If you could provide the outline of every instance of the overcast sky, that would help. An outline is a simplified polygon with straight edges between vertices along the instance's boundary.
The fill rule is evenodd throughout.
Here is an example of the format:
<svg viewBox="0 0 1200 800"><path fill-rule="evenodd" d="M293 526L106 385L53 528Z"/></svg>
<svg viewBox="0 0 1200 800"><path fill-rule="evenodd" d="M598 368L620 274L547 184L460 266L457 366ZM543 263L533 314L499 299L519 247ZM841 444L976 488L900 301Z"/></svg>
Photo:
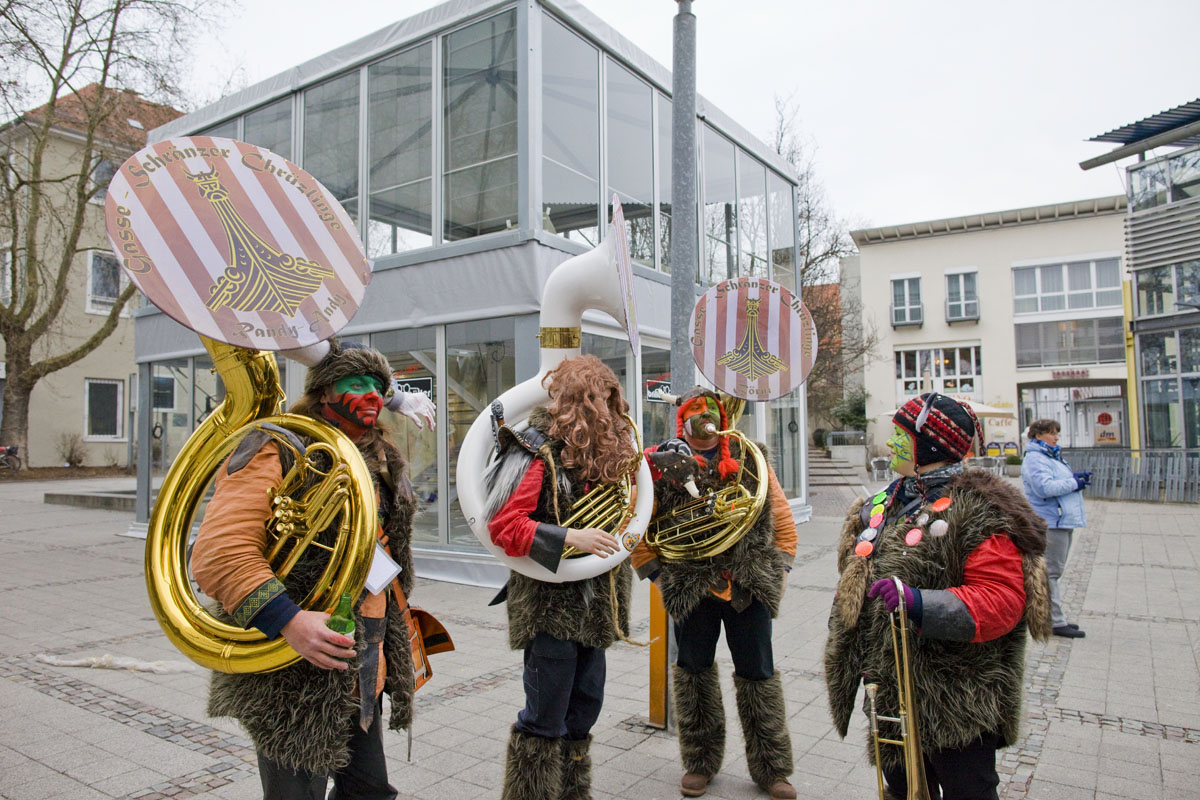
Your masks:
<svg viewBox="0 0 1200 800"><path fill-rule="evenodd" d="M694 0L698 32L698 92L765 141L774 123L774 96L793 97L804 137L814 149L818 174L836 213L857 227L925 220L1123 193L1122 171L1111 165L1083 173L1077 163L1114 147L1084 139L1200 97L1200 3L1195 0L1016 0L999 4L912 0ZM290 0L286 3L258 1L230 11L228 25L207 46L201 69L213 75L227 75L230 64L239 64L249 84L437 4L434 0L383 3L376 0ZM672 58L673 0L584 0L585 5L669 69Z"/></svg>

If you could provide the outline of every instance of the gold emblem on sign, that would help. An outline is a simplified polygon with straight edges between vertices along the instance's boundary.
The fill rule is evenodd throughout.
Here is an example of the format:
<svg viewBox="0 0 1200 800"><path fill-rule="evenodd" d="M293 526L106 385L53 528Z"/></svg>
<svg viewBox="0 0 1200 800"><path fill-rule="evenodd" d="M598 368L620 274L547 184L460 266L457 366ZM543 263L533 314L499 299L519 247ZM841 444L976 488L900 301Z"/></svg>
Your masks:
<svg viewBox="0 0 1200 800"><path fill-rule="evenodd" d="M196 185L202 197L212 205L228 237L231 262L214 286L206 305L211 310L229 307L237 311L275 312L294 317L300 304L315 293L325 279L335 275L332 269L312 260L279 252L253 231L237 212L219 178L219 173L214 169L200 174L185 173L187 178Z"/></svg>
<svg viewBox="0 0 1200 800"><path fill-rule="evenodd" d="M725 366L750 381L754 381L782 370L787 371L788 367L784 361L766 349L762 344L758 335L757 320L761 301L757 299L746 299L746 314L747 320L745 334L735 349L727 352L718 359L717 363Z"/></svg>

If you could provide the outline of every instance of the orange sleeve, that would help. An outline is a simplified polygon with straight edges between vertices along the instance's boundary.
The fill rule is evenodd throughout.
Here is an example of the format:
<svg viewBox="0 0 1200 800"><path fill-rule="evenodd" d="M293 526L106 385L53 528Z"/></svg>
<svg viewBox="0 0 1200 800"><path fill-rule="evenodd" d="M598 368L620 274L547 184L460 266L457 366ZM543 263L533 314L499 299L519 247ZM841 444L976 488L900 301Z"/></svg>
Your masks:
<svg viewBox="0 0 1200 800"><path fill-rule="evenodd" d="M781 552L788 556L789 564L795 557L797 546L797 536L794 518L790 505L772 468L768 465L768 500L770 504L770 512L774 517L776 545Z"/></svg>
<svg viewBox="0 0 1200 800"><path fill-rule="evenodd" d="M265 557L267 539L266 524L272 513L268 491L281 483L282 474L277 445L269 441L243 468L232 475L228 474L228 460L219 469L214 494L207 507L191 556L192 573L199 587L233 615L250 593L275 577Z"/></svg>

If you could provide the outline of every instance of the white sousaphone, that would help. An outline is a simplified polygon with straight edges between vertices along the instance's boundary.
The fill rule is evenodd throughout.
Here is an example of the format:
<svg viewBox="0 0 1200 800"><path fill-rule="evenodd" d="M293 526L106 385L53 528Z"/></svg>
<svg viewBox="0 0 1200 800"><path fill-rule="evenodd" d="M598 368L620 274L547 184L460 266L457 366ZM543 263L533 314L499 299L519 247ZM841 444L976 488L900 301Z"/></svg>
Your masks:
<svg viewBox="0 0 1200 800"><path fill-rule="evenodd" d="M632 344L637 342L636 316L632 294L632 275L620 204L614 196L613 222L604 242L589 252L568 259L551 272L543 291L540 319L540 368L536 375L500 395L496 400L502 404L507 424L515 428L524 427L531 409L550 400L542 382L547 373L567 359L581 354L581 321L585 309L601 310L624 324ZM490 540L485 514L486 496L484 473L495 452L490 406L477 417L465 437L460 451L456 478L459 504L468 523L483 546L519 573L545 582L566 582L592 578L618 566L639 542L650 521L653 505L653 484L646 459L639 458L636 474L636 498L632 516L623 531L611 531L622 543L617 553L604 557L585 554L562 559L555 573L528 557L510 557Z"/></svg>

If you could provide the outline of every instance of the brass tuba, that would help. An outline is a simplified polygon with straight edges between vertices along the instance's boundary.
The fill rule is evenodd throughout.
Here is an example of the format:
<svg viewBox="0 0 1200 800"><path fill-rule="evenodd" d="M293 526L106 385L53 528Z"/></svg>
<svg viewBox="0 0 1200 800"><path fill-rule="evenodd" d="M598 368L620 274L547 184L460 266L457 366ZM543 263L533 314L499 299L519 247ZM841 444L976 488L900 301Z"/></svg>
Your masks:
<svg viewBox="0 0 1200 800"><path fill-rule="evenodd" d="M189 438L163 480L150 520L146 546L146 578L151 607L166 635L184 655L206 668L229 673L268 672L283 668L301 659L282 637L269 642L261 632L226 623L214 617L194 595L188 569L188 545L196 511L215 472L246 434L268 424L289 430L315 442L304 452L293 453L293 467L275 494L275 517L267 526L275 541L268 552L277 575L282 579L307 546L327 547L311 540L340 514L336 541L318 585L300 604L306 609L332 612L343 593L359 594L365 582L376 537L376 501L371 476L355 444L333 426L307 416L278 413L283 396L274 355L269 352L248 350L201 337L226 388L226 398ZM294 507L285 487L315 483ZM319 480L309 480L315 471Z"/></svg>
<svg viewBox="0 0 1200 800"><path fill-rule="evenodd" d="M904 601L904 587L899 578L893 577L901 600L896 610L889 615L896 674L898 711L896 717L878 715L876 708L878 685L874 683L865 685L871 734L875 752L875 762L880 800L886 800L890 795L886 793L880 757L880 743L902 747L908 788L907 800L931 800L925 772L917 704L912 681L908 635L907 613ZM884 738L879 731L879 721L898 724L900 728L900 739Z"/></svg>

